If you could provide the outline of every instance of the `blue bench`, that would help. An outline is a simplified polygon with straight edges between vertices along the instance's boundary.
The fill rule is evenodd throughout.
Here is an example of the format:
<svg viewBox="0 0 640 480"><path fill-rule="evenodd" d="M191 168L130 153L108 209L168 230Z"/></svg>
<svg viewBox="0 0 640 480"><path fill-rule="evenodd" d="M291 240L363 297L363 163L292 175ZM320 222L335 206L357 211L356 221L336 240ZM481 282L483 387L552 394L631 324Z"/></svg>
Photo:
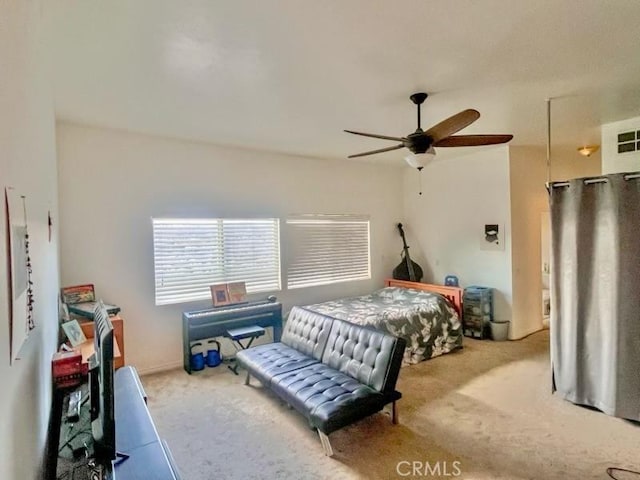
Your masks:
<svg viewBox="0 0 640 480"><path fill-rule="evenodd" d="M231 339L236 351L244 350L250 348L254 340L264 335L266 331L265 329L257 325L250 325L250 326L228 329L225 333L225 337ZM233 365L229 365L229 369L238 375L237 369L239 364L235 363ZM241 342L246 339L250 339L246 345Z"/></svg>

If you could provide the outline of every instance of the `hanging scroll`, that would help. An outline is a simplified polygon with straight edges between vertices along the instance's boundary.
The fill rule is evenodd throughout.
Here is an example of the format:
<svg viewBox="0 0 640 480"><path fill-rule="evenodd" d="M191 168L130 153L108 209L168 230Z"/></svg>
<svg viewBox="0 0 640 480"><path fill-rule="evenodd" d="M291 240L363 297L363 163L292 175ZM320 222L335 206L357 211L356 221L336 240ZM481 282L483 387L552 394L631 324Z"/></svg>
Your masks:
<svg viewBox="0 0 640 480"><path fill-rule="evenodd" d="M29 250L29 240L27 218L26 197L17 193L13 187L6 187L5 192L6 226L6 243L8 279L9 319L10 362L18 358L20 349L25 342L31 330L35 328L33 313L33 295L32 268Z"/></svg>

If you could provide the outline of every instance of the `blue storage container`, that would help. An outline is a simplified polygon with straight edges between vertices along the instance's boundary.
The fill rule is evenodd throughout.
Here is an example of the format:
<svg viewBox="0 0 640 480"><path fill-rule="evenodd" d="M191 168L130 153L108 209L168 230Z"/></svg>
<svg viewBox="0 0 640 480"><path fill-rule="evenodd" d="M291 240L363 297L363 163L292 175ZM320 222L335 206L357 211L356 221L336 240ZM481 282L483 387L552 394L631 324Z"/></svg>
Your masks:
<svg viewBox="0 0 640 480"><path fill-rule="evenodd" d="M476 286L471 286L464 289L463 300L463 332L465 336L476 338L484 338L489 336L490 322L493 321L493 289L488 287Z"/></svg>

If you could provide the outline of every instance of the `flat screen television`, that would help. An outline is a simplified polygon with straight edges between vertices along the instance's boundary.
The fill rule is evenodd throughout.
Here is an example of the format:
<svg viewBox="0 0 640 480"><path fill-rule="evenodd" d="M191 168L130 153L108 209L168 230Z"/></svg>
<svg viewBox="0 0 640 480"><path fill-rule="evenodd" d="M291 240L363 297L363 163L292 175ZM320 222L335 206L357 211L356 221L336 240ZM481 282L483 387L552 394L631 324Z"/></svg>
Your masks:
<svg viewBox="0 0 640 480"><path fill-rule="evenodd" d="M95 459L107 466L116 458L116 446L114 400L114 330L104 303L100 301L95 305L94 316L94 344L95 352L89 360L90 390L90 403L92 434L94 442Z"/></svg>

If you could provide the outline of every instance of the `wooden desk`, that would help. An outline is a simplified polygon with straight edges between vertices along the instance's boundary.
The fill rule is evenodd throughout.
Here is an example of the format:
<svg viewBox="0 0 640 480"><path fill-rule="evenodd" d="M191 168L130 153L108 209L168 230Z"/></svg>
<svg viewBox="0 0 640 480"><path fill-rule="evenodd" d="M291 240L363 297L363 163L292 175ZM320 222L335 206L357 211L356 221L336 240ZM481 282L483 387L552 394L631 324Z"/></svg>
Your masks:
<svg viewBox="0 0 640 480"><path fill-rule="evenodd" d="M118 315L110 317L110 319L114 328L114 336L116 343L114 347L114 365L116 369L121 368L125 363L125 349L124 334L123 319ZM94 322L82 317L76 317L83 332L88 341L93 341L94 333ZM84 352L83 354L83 362L84 360Z"/></svg>

